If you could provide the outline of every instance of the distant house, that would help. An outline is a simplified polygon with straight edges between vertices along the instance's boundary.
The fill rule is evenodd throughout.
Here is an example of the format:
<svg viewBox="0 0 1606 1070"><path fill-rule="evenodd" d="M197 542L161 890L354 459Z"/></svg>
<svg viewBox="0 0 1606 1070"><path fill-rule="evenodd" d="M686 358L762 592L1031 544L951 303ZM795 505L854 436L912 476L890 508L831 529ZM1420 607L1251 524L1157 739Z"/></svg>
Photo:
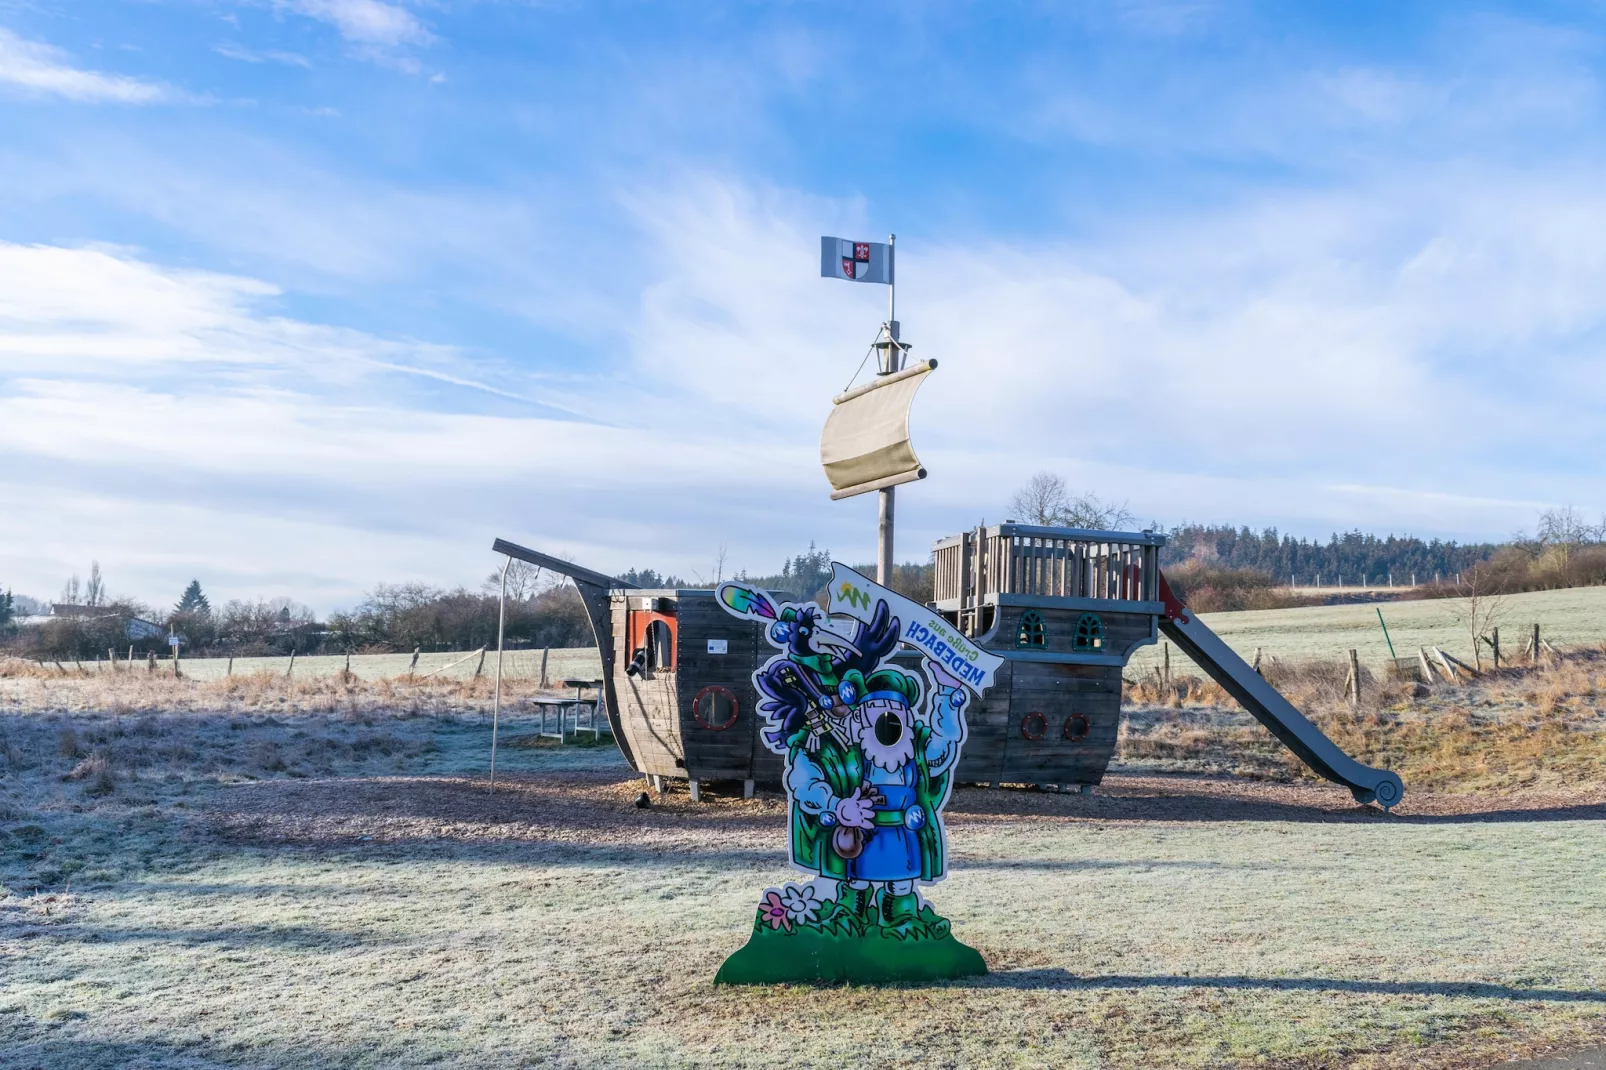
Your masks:
<svg viewBox="0 0 1606 1070"><path fill-rule="evenodd" d="M117 611L114 607L95 605L88 605L65 603L52 603L50 617L72 617L89 618L115 615Z"/></svg>
<svg viewBox="0 0 1606 1070"><path fill-rule="evenodd" d="M119 615L120 611L113 607L60 603L53 603L49 615L40 615L18 618L16 622L19 627L41 627L54 619L69 618L91 619ZM131 642L136 642L163 637L166 633L165 627L139 617L129 617L124 626L125 637Z"/></svg>

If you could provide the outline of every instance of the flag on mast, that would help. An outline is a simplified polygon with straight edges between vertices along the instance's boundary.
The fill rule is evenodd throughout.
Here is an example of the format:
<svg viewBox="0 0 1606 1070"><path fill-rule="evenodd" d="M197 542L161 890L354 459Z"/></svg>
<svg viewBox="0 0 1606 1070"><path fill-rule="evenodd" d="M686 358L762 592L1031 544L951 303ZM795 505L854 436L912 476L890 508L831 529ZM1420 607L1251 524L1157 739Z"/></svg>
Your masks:
<svg viewBox="0 0 1606 1070"><path fill-rule="evenodd" d="M894 267L891 247L888 243L862 242L832 237L821 237L821 276L859 282L893 285Z"/></svg>

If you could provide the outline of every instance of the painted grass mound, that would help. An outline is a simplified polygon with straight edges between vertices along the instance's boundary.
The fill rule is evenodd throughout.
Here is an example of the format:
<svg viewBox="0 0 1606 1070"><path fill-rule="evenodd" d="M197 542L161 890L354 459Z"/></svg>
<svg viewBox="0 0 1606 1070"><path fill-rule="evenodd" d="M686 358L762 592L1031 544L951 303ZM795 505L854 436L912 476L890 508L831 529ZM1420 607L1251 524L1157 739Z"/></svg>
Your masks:
<svg viewBox="0 0 1606 1070"><path fill-rule="evenodd" d="M727 958L715 977L715 984L920 984L986 974L987 968L979 952L952 937L948 922L923 904L914 924L856 926L829 919L779 927L761 906L748 944Z"/></svg>

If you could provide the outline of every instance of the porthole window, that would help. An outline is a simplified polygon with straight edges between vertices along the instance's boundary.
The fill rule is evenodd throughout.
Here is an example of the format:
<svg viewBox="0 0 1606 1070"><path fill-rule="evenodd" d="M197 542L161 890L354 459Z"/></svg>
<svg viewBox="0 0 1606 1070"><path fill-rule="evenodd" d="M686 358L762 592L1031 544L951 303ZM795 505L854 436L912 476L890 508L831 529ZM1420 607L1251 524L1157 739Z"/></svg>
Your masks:
<svg viewBox="0 0 1606 1070"><path fill-rule="evenodd" d="M700 727L714 731L728 730L735 723L739 710L737 698L729 689L717 685L703 688L695 697L692 704L693 718Z"/></svg>
<svg viewBox="0 0 1606 1070"><path fill-rule="evenodd" d="M1103 652L1105 648L1105 635L1101 619L1096 614L1089 613L1081 615L1076 624L1072 648L1078 651Z"/></svg>
<svg viewBox="0 0 1606 1070"><path fill-rule="evenodd" d="M1028 610L1021 616L1017 636L1017 647L1028 648L1043 648L1046 644L1046 633L1043 619L1037 611Z"/></svg>

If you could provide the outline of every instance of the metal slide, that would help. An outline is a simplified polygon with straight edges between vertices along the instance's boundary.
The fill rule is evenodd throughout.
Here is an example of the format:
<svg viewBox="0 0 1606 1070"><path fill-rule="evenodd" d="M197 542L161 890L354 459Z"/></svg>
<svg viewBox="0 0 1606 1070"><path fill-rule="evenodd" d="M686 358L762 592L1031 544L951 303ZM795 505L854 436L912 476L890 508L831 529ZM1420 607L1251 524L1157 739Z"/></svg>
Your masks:
<svg viewBox="0 0 1606 1070"><path fill-rule="evenodd" d="M1403 798L1403 782L1395 772L1367 767L1348 756L1176 598L1162 574L1160 578L1160 592L1166 608L1158 624L1162 632L1316 773L1329 780L1349 788L1356 800L1364 804L1376 801L1387 811Z"/></svg>

